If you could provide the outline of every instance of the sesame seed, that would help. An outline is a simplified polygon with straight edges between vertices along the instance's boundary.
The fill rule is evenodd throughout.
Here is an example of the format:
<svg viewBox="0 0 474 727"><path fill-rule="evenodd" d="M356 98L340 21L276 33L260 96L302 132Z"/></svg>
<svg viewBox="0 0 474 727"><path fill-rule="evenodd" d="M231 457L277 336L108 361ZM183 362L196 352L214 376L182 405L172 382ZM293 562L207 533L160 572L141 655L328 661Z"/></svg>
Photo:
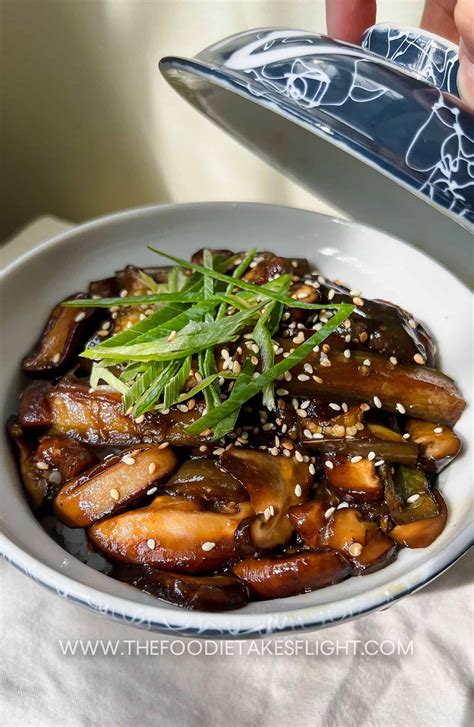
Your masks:
<svg viewBox="0 0 474 727"><path fill-rule="evenodd" d="M61 354L58 352L53 355L52 360L53 363L57 363L59 362L61 358Z"/></svg>
<svg viewBox="0 0 474 727"><path fill-rule="evenodd" d="M406 502L410 504L413 503L417 502L420 498L420 495L418 494L414 494L407 498Z"/></svg>
<svg viewBox="0 0 474 727"><path fill-rule="evenodd" d="M330 289L328 293L328 300L332 300L334 298L336 291L334 289Z"/></svg>
<svg viewBox="0 0 474 727"><path fill-rule="evenodd" d="M414 329L415 329L417 325L415 320L412 318L410 318L408 322L409 326Z"/></svg>
<svg viewBox="0 0 474 727"><path fill-rule="evenodd" d="M304 409L300 408L299 407L296 411L297 415L302 418L306 418L307 417L307 413Z"/></svg>
<svg viewBox="0 0 474 727"><path fill-rule="evenodd" d="M349 507L349 504L346 502L342 502L337 506L337 510L344 509Z"/></svg>
<svg viewBox="0 0 474 727"><path fill-rule="evenodd" d="M355 426L349 426L347 427L346 428L346 434L350 436L355 436L355 435L357 432L357 430Z"/></svg>
<svg viewBox="0 0 474 727"><path fill-rule="evenodd" d="M277 389L276 392L278 396L283 396L288 395L289 391L283 388L279 388L281 389Z"/></svg>
<svg viewBox="0 0 474 727"><path fill-rule="evenodd" d="M316 383L323 384L323 379L320 377L314 374L312 378Z"/></svg>
<svg viewBox="0 0 474 727"><path fill-rule="evenodd" d="M402 403L398 402L397 401L395 409L401 414L405 414L406 412L406 410Z"/></svg>
<svg viewBox="0 0 474 727"><path fill-rule="evenodd" d="M376 455L374 451L370 451L367 456L367 459L370 461L374 460Z"/></svg>
<svg viewBox="0 0 474 727"><path fill-rule="evenodd" d="M311 378L306 374L299 374L297 377L299 381L300 381L304 382L309 380Z"/></svg>
<svg viewBox="0 0 474 727"><path fill-rule="evenodd" d="M77 313L74 319L75 322L79 322L85 319L86 314L84 311L80 311L82 312Z"/></svg>
<svg viewBox="0 0 474 727"><path fill-rule="evenodd" d="M329 460L328 460L323 464L329 469L333 469L334 467L333 463Z"/></svg>
<svg viewBox="0 0 474 727"><path fill-rule="evenodd" d="M120 495L118 490L114 488L113 487L110 491L110 496L116 501L119 499Z"/></svg>
<svg viewBox="0 0 474 727"><path fill-rule="evenodd" d="M305 339L304 334L300 331L297 336L292 339L292 342L296 344L298 344L303 343Z"/></svg>
<svg viewBox="0 0 474 727"><path fill-rule="evenodd" d="M368 336L367 332L363 331L359 336L359 341L362 343L366 342L368 340Z"/></svg>
<svg viewBox="0 0 474 727"><path fill-rule="evenodd" d="M172 330L167 339L169 343L170 342L171 342L176 338L177 332L176 330Z"/></svg>
<svg viewBox="0 0 474 727"><path fill-rule="evenodd" d="M294 445L290 442L288 441L286 441L282 443L282 447L285 449L290 451L294 449Z"/></svg>
<svg viewBox="0 0 474 727"><path fill-rule="evenodd" d="M120 297L123 298L127 296L128 294L127 290L126 289L122 289L119 294Z"/></svg>
<svg viewBox="0 0 474 727"><path fill-rule="evenodd" d="M351 321L348 319L346 319L343 324L346 329L352 328L351 327Z"/></svg>
<svg viewBox="0 0 474 727"><path fill-rule="evenodd" d="M147 490L146 494L150 496L156 493L158 488L155 486Z"/></svg>
<svg viewBox="0 0 474 727"><path fill-rule="evenodd" d="M221 356L224 360L229 358L230 355L228 350L226 349L222 349L221 352Z"/></svg>
<svg viewBox="0 0 474 727"><path fill-rule="evenodd" d="M154 539L151 538L147 540L147 547L151 550L153 550L155 548L155 544L156 544Z"/></svg>
<svg viewBox="0 0 474 727"><path fill-rule="evenodd" d="M410 433L405 433L402 435L403 439L407 440L410 439Z"/></svg>
<svg viewBox="0 0 474 727"><path fill-rule="evenodd" d="M176 407L180 412L184 413L188 412L188 408L187 404L177 404Z"/></svg>
<svg viewBox="0 0 474 727"><path fill-rule="evenodd" d="M293 260L292 259L291 264L293 268L297 268L298 266L298 262L297 260Z"/></svg>
<svg viewBox="0 0 474 727"><path fill-rule="evenodd" d="M355 296L359 296L361 295L361 291L359 290L357 290L353 289L355 290L350 290L349 294L353 297Z"/></svg>
<svg viewBox="0 0 474 727"><path fill-rule="evenodd" d="M286 371L284 374L284 379L288 382L290 382L292 379L292 375L290 371Z"/></svg>
<svg viewBox="0 0 474 727"><path fill-rule="evenodd" d="M346 359L349 359L351 356L351 351L349 349L345 349L343 354Z"/></svg>
<svg viewBox="0 0 474 727"><path fill-rule="evenodd" d="M199 450L199 451L204 452L208 451L207 450L207 445L200 445Z"/></svg>
<svg viewBox="0 0 474 727"><path fill-rule="evenodd" d="M334 425L332 428L332 434L337 437L342 437L344 436L346 432L346 428L342 425Z"/></svg>
<svg viewBox="0 0 474 727"><path fill-rule="evenodd" d="M365 359L363 362L364 367L365 366L369 366L371 365L371 361L369 359Z"/></svg>
<svg viewBox="0 0 474 727"><path fill-rule="evenodd" d="M310 400L306 400L302 402L299 408L301 408L305 410L310 406Z"/></svg>
<svg viewBox="0 0 474 727"><path fill-rule="evenodd" d="M274 430L274 424L271 422L267 422L262 425L262 430L265 431L271 431L273 428Z"/></svg>
<svg viewBox="0 0 474 727"><path fill-rule="evenodd" d="M216 543L215 542L207 541L202 544L202 550L206 552L208 552L212 550L216 545Z"/></svg>
<svg viewBox="0 0 474 727"><path fill-rule="evenodd" d="M195 372L194 375L195 380L199 383L203 381L202 376L199 372Z"/></svg>
<svg viewBox="0 0 474 727"><path fill-rule="evenodd" d="M153 462L149 464L148 471L151 476L155 471L156 469L156 463Z"/></svg>
<svg viewBox="0 0 474 727"><path fill-rule="evenodd" d="M398 361L396 357L392 356L389 359L390 363L394 364L392 365L397 365L398 363Z"/></svg>
<svg viewBox="0 0 474 727"><path fill-rule="evenodd" d="M416 354L415 354L413 358L415 362L421 365L425 365L425 361L422 355L418 353Z"/></svg>
<svg viewBox="0 0 474 727"><path fill-rule="evenodd" d="M196 404L196 400L193 398L191 398L188 402L187 407L188 405L188 411L190 411L194 409Z"/></svg>
<svg viewBox="0 0 474 727"><path fill-rule="evenodd" d="M356 557L360 555L362 551L362 545L359 543L353 543L349 548L349 554L352 556Z"/></svg>
<svg viewBox="0 0 474 727"><path fill-rule="evenodd" d="M379 460L374 463L375 468L376 467L378 467L384 464L384 460L382 459Z"/></svg>
<svg viewBox="0 0 474 727"><path fill-rule="evenodd" d="M356 296L357 297L353 297L353 301L354 305L359 306L363 306L364 304L364 302L360 297Z"/></svg>
<svg viewBox="0 0 474 727"><path fill-rule="evenodd" d="M359 407L361 410L361 411L365 412L370 410L370 405L366 403L361 403Z"/></svg>
<svg viewBox="0 0 474 727"><path fill-rule="evenodd" d="M311 430L305 428L303 433L306 438L312 438L312 434Z"/></svg>
<svg viewBox="0 0 474 727"><path fill-rule="evenodd" d="M128 455L126 455L122 457L121 461L127 465L131 465L130 466L135 464L135 460L132 456Z"/></svg>
<svg viewBox="0 0 474 727"><path fill-rule="evenodd" d="M341 408L339 404L335 403L329 403L329 408L330 408L336 411L340 411Z"/></svg>
<svg viewBox="0 0 474 727"><path fill-rule="evenodd" d="M382 409L382 403L379 397L378 396L374 396L373 399L373 401L376 407L380 409L381 407Z"/></svg>
<svg viewBox="0 0 474 727"><path fill-rule="evenodd" d="M234 373L238 374L241 370L241 366L239 362L236 359L233 363L232 368L233 373Z"/></svg>
<svg viewBox="0 0 474 727"><path fill-rule="evenodd" d="M294 492L296 497L301 497L302 495L302 489L300 485L298 484L296 484Z"/></svg>
<svg viewBox="0 0 474 727"><path fill-rule="evenodd" d="M158 449L162 450L168 447L169 446L169 442L165 441L158 445Z"/></svg>
<svg viewBox="0 0 474 727"><path fill-rule="evenodd" d="M272 456L278 456L279 452L278 448L276 447L272 447L269 451Z"/></svg>
<svg viewBox="0 0 474 727"><path fill-rule="evenodd" d="M271 518L272 514L271 508L269 507L268 507L263 511L264 520L267 521Z"/></svg>
<svg viewBox="0 0 474 727"><path fill-rule="evenodd" d="M42 461L38 461L36 464L37 469L44 471L49 469L49 465L46 462Z"/></svg>
<svg viewBox="0 0 474 727"><path fill-rule="evenodd" d="M439 434L443 432L443 428L441 427L435 427L437 428L433 428L435 429L433 430L435 434Z"/></svg>
<svg viewBox="0 0 474 727"><path fill-rule="evenodd" d="M350 462L355 464L356 463L357 463L363 460L362 456L356 455L358 456L351 457Z"/></svg>
<svg viewBox="0 0 474 727"><path fill-rule="evenodd" d="M58 485L61 483L62 479L61 473L57 470L53 470L49 476L48 477L48 481L49 483L54 485Z"/></svg>
<svg viewBox="0 0 474 727"><path fill-rule="evenodd" d="M304 365L304 369L307 373L312 374L313 372L313 368L311 364L309 363L305 363Z"/></svg>
<svg viewBox="0 0 474 727"><path fill-rule="evenodd" d="M303 456L301 452L297 450L296 452L295 450L295 457L298 462L303 462Z"/></svg>
<svg viewBox="0 0 474 727"><path fill-rule="evenodd" d="M324 516L327 520L328 519L332 516L335 511L336 508L334 507L330 507L325 511Z"/></svg>
<svg viewBox="0 0 474 727"><path fill-rule="evenodd" d="M315 468L314 464L311 463L308 468L310 474L313 475L314 475L316 471Z"/></svg>
<svg viewBox="0 0 474 727"><path fill-rule="evenodd" d="M134 420L136 424L140 424L144 421L145 417L144 413L143 415L142 415L138 417Z"/></svg>

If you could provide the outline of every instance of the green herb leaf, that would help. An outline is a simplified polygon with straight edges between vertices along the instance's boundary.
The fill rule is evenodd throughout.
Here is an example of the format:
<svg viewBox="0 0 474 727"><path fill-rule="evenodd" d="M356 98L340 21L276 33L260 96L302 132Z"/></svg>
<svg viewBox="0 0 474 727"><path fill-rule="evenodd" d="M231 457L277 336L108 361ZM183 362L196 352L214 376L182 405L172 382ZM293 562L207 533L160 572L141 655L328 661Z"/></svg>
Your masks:
<svg viewBox="0 0 474 727"><path fill-rule="evenodd" d="M165 408L169 408L177 402L180 394L189 376L191 368L191 358L189 355L182 363L178 370L170 379L164 388L163 393L163 401Z"/></svg>

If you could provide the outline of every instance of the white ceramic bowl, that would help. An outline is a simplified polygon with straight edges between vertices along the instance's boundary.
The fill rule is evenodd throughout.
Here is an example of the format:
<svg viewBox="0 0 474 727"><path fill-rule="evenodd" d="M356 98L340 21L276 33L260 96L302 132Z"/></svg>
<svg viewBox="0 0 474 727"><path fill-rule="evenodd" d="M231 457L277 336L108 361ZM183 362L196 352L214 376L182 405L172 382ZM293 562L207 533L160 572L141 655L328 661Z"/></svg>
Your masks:
<svg viewBox="0 0 474 727"><path fill-rule="evenodd" d="M11 263L3 273L1 286L2 376L3 418L16 410L20 384L19 369L21 358L30 347L53 304L66 295L85 288L88 282L131 262L140 265L156 263L157 258L145 248L150 242L186 258L199 247L228 247L238 250L255 246L288 255L305 256L329 276L349 282L370 297L382 297L405 306L434 333L440 348L443 371L454 377L465 397L471 397L472 364L469 360L468 318L471 302L469 292L452 275L419 251L379 232L310 212L282 207L236 203L213 203L151 207L124 212L84 224L43 244ZM141 627L163 632L170 630L188 635L237 637L316 628L354 618L386 606L422 586L452 564L470 545L469 519L472 493L468 446L470 413L467 409L456 428L465 443L464 453L441 475L440 486L449 506L449 521L443 533L428 549L401 551L396 562L380 571L297 597L250 604L240 611L218 614L185 611L141 593L86 566L55 543L38 524L25 501L14 461L6 448L1 471L1 496L2 552L18 568L62 596L111 617Z"/></svg>

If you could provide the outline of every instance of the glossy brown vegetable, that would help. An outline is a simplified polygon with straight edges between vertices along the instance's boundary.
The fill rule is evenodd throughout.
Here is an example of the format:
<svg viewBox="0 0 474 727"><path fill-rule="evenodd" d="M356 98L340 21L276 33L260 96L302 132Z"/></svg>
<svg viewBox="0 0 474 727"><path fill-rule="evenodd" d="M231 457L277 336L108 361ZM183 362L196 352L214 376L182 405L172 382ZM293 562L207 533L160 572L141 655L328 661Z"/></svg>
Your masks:
<svg viewBox="0 0 474 727"><path fill-rule="evenodd" d="M363 418L364 420L364 413L358 405L349 406L346 411L339 411L336 413L327 403L312 399L306 410L306 415L304 419L298 417L298 421L301 439L304 435L304 431L308 430L313 433L321 434L326 438L339 438L347 435L354 436L364 429Z"/></svg>
<svg viewBox="0 0 474 727"><path fill-rule="evenodd" d="M436 516L401 525L396 525L390 532L390 537L401 546L412 548L424 548L429 546L441 533L444 529L447 519L447 510L445 502L439 491L435 491L434 496L436 500L439 512Z"/></svg>
<svg viewBox="0 0 474 727"><path fill-rule="evenodd" d="M37 509L54 498L63 483L96 464L98 460L97 456L86 447L67 437L47 437L40 441L36 449L33 443L25 437L18 420L11 418L8 425L8 430L17 445L23 483L33 508Z"/></svg>
<svg viewBox="0 0 474 727"><path fill-rule="evenodd" d="M431 491L427 480L422 470L399 465L395 468L393 474L390 467L382 466L380 470L384 480L384 495L393 521L398 524L406 524L418 520L437 516L439 512L436 499Z"/></svg>
<svg viewBox="0 0 474 727"><path fill-rule="evenodd" d="M163 488L163 492L184 497L199 498L212 502L238 502L250 499L247 491L239 481L221 467L216 459L201 458L197 459L186 460Z"/></svg>
<svg viewBox="0 0 474 727"><path fill-rule="evenodd" d="M65 308L61 303L54 307L45 326L40 338L31 354L23 359L23 370L27 373L32 373L39 376L52 375L57 375L67 367L82 348L88 331L91 325L91 318L94 314L94 308ZM68 298L65 300L75 300L86 297L85 294L79 293Z"/></svg>
<svg viewBox="0 0 474 727"><path fill-rule="evenodd" d="M103 298L116 297L118 294L117 281L115 276L94 281L89 284L88 293L88 297L97 297Z"/></svg>
<svg viewBox="0 0 474 727"><path fill-rule="evenodd" d="M396 547L392 540L383 534L375 522L365 520L360 512L353 508L339 509L333 514L321 535L319 541L320 547L328 547L338 551L351 562L356 571L360 573L368 573L373 572L383 567L393 560L396 554Z"/></svg>
<svg viewBox="0 0 474 727"><path fill-rule="evenodd" d="M141 590L186 609L214 612L234 610L245 606L249 599L248 589L242 581L231 575L203 576L193 576L166 572L144 566L119 566L114 568L113 576L119 580L130 584Z"/></svg>
<svg viewBox="0 0 474 727"><path fill-rule="evenodd" d="M127 451L104 460L98 465L78 478L69 482L61 489L54 502L57 517L70 527L87 527L95 522L121 510L141 498L153 484L157 484L171 475L177 466L176 456L171 448L162 449L157 445L142 445L136 449Z"/></svg>
<svg viewBox="0 0 474 727"><path fill-rule="evenodd" d="M401 439L401 442L376 442L368 440L363 440L339 438L340 439L318 439L304 440L301 442L304 447L318 452L327 453L332 453L347 457L360 456L366 458L369 453L373 452L377 460L382 459L388 462L405 464L414 466L417 462L418 456L418 448L417 443Z"/></svg>
<svg viewBox="0 0 474 727"><path fill-rule="evenodd" d="M374 465L374 460L363 459L357 462L353 462L338 456L331 455L324 458L323 464L326 477L330 485L349 498L355 501L369 501L379 499L383 493L383 485L381 480Z"/></svg>
<svg viewBox="0 0 474 727"><path fill-rule="evenodd" d="M427 422L420 420L412 419L407 422L405 426L406 432L410 433L410 441L417 443L421 451L421 462L424 468L432 472L439 472L446 467L459 452L461 447L461 442L454 432L449 427L442 427L432 422Z"/></svg>
<svg viewBox="0 0 474 727"><path fill-rule="evenodd" d="M142 275L140 269L132 265L128 265L125 269L116 274L119 292L126 291L127 295L132 296L136 296L145 295L151 292ZM146 306L129 306L121 307L117 310L112 333L118 333L136 324L144 317L148 307Z"/></svg>
<svg viewBox="0 0 474 727"><path fill-rule="evenodd" d="M322 499L317 497L313 500L292 506L289 510L289 518L291 523L306 545L311 548L317 548L320 542L320 533L327 523L325 515L330 505Z"/></svg>
<svg viewBox="0 0 474 727"><path fill-rule="evenodd" d="M48 429L52 435L66 435L84 443L96 446L130 446L141 443L160 443L166 441L175 446L193 446L206 442L206 437L190 435L186 431L187 426L202 415L203 402L199 402L193 410L183 413L173 407L166 415L158 413L147 413L139 423L123 413L120 394L106 390L91 390L87 385L65 381L54 387L43 384L33 384L25 389L20 399L18 417L23 428Z"/></svg>
<svg viewBox="0 0 474 727"><path fill-rule="evenodd" d="M240 482L248 491L254 509L258 516L251 527L251 536L254 544L262 550L287 543L291 536L293 528L288 517L288 511L290 507L306 499L313 479L306 463L296 461L294 457L273 456L262 451L233 447L223 453L219 461L222 467Z"/></svg>
<svg viewBox="0 0 474 727"><path fill-rule="evenodd" d="M257 600L289 597L337 583L349 576L351 570L349 564L335 552L313 551L308 550L295 554L281 557L251 558L242 560L232 568L232 572L247 584L252 598Z"/></svg>
<svg viewBox="0 0 474 727"><path fill-rule="evenodd" d="M149 506L120 514L97 523L87 530L92 544L113 561L148 565L167 571L198 573L210 572L228 563L235 555L234 532L240 521L254 514L253 508L249 502L241 503L226 512L213 512L204 510L201 502L184 498L160 495Z"/></svg>
<svg viewBox="0 0 474 727"><path fill-rule="evenodd" d="M307 261L302 259L295 260L296 265L294 267L291 260L287 258L264 252L259 254L255 259L256 265L243 275L243 279L256 285L261 285L266 283L277 275L287 274L296 275L306 271L308 266Z"/></svg>
<svg viewBox="0 0 474 727"><path fill-rule="evenodd" d="M374 396L378 397L384 410L396 413L398 405L402 405L408 415L450 426L454 425L464 410L465 403L452 380L439 371L417 364L392 364L387 358L371 353L353 351L348 359L339 351L330 351L329 354L313 353L304 362L311 364L314 373L306 380L301 381L298 377L300 373L304 374L303 365L294 367L291 381L285 384L292 395L308 398L317 397L327 401L367 402L375 409ZM286 339L281 339L279 344L287 350L291 345ZM370 360L370 367L364 364L364 360ZM329 360L331 365L323 365Z"/></svg>

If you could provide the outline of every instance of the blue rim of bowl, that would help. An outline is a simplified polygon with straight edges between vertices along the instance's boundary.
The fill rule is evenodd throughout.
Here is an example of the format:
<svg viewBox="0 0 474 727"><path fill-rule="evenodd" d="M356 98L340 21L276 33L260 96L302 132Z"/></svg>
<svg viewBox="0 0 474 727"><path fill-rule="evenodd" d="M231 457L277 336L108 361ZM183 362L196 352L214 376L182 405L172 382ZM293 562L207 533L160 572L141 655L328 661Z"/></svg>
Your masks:
<svg viewBox="0 0 474 727"><path fill-rule="evenodd" d="M94 586L89 586L43 563L17 545L0 530L0 555L17 569L50 591L90 610L122 623L166 635L237 639L269 636L273 634L295 634L334 626L391 606L406 596L419 590L446 571L462 557L474 543L468 522L445 548L453 554L449 557L442 551L406 573L403 578L411 580L411 584L394 594L378 585L351 598L347 597L325 604L319 604L286 612L256 613L246 614L239 611L214 614L178 609L166 611L171 621L177 613L212 619L217 616L228 617L234 615L245 622L259 620L260 624L249 628L200 628L192 626L183 626L149 618L137 618L133 611L153 612L160 608L159 599L156 606L137 602L121 596L112 596ZM302 209L259 203L237 202L197 202L197 203L150 205L131 209L96 218L57 235L11 261L1 272L1 277L22 264L30 256L40 254L46 249L58 245L82 232L99 229L108 223L167 210L175 207L198 208L217 205L223 207L245 206L254 208L287 209L295 213L303 213L331 219L339 224L360 229L372 229L365 225ZM467 287L456 276L427 254L418 250L414 245L397 239L385 233L379 233L388 239L417 252L450 276L467 291ZM344 604L355 600L366 599L382 590L384 594L381 598L372 598L371 605L357 609L349 608L344 612ZM309 616L312 611L332 608L339 603L341 615L313 620ZM114 601L116 609L103 604L105 600ZM64 553L68 552L52 539L52 544ZM78 590L87 592L89 599L79 594ZM74 557L84 568L91 568ZM439 560L442 565L434 567ZM279 619L283 621L283 625L278 624ZM290 625L291 615L294 620Z"/></svg>
<svg viewBox="0 0 474 727"><path fill-rule="evenodd" d="M223 70L197 57L192 59L174 56L166 56L159 61L159 69L169 84L173 86L168 77L169 70L180 71L199 77L212 84L231 92L292 122L347 153L408 191L427 204L436 209L470 232L474 231L474 209L454 200L436 188L436 200L418 189L414 178L387 160L382 163L378 155L354 141L334 127L329 128L330 119L316 119L298 106L296 110L291 100L279 94L271 92L257 81L252 80L252 88L260 90L252 92L238 73L230 69ZM418 78L403 67L368 50L357 48L359 52L364 50L369 58L390 67L393 71L416 80L428 89L436 89L441 96L460 102L455 97L444 93L424 80ZM225 126L197 106L184 95L178 92L200 112L229 133ZM219 43L202 52L208 52L213 50ZM320 115L325 116L322 109Z"/></svg>

